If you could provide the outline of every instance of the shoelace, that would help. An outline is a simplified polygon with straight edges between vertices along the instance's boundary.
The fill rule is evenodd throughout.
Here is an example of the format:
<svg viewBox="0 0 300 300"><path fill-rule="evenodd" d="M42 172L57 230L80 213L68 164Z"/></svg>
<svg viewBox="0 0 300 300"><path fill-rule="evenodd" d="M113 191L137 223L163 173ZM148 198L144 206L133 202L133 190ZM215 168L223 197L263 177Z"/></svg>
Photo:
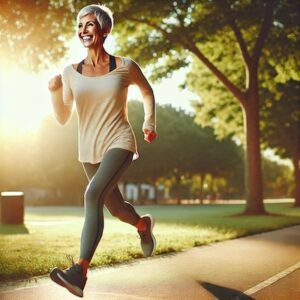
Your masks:
<svg viewBox="0 0 300 300"><path fill-rule="evenodd" d="M66 254L66 258L68 259L71 264L72 262L72 267L75 263L72 255L68 254Z"/></svg>
<svg viewBox="0 0 300 300"><path fill-rule="evenodd" d="M69 263L72 263L72 266L66 270L69 274L78 274L78 271L80 274L81 270L80 267L78 264L75 264L74 260L72 255L66 254L67 259L71 262Z"/></svg>

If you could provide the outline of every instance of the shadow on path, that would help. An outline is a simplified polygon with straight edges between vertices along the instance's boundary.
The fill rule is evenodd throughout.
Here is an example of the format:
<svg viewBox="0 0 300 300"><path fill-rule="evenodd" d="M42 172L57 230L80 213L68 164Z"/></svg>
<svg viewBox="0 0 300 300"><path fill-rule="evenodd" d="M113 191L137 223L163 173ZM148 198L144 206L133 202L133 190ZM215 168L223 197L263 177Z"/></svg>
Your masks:
<svg viewBox="0 0 300 300"><path fill-rule="evenodd" d="M29 234L29 231L25 225L12 225L0 224L0 235L5 235L22 234Z"/></svg>
<svg viewBox="0 0 300 300"><path fill-rule="evenodd" d="M254 298L244 294L241 291L221 286L213 284L208 282L204 282L198 281L199 284L208 291L216 297L216 299L221 300L254 300Z"/></svg>

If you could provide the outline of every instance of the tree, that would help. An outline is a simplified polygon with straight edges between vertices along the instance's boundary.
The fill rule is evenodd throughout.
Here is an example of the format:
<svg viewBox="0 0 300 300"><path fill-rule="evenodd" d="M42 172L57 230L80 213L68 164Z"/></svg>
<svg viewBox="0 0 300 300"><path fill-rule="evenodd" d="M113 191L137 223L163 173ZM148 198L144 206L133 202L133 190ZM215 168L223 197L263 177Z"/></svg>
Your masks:
<svg viewBox="0 0 300 300"><path fill-rule="evenodd" d="M259 64L263 49L271 28L276 26L272 39L276 39L276 33L281 30L281 19L287 19L290 12L296 11L296 5L287 1L213 1L183 1L164 1L159 4L159 9L156 1L145 1L141 6L141 1L128 1L109 2L119 23L117 28L121 53L129 54L135 58L144 58L140 62L143 66L153 63L155 67L152 78L157 79L170 75L173 71L188 64L188 57L190 52L206 66L236 99L243 112L246 154L246 194L247 204L245 214L264 214L260 146L259 113L259 84L258 80ZM218 67L218 60L222 59L220 48L226 41L234 49L236 45L240 53L240 65L243 65L240 72L244 72L242 86L234 82Z"/></svg>
<svg viewBox="0 0 300 300"><path fill-rule="evenodd" d="M295 188L295 206L299 205L299 154L300 140L299 142L300 117L299 88L300 72L297 72L297 40L294 35L296 26L295 24L285 24L286 31L275 29L276 36L280 36L280 42L273 39L267 41L264 51L260 66L259 79L259 93L260 97L259 110L262 148L272 148L281 158L290 158L294 166ZM193 66L187 77L186 84L194 93L201 94L201 101L194 101L194 106L197 113L196 121L203 126L212 126L218 138L222 138L226 136L233 136L243 141L242 112L238 104L226 88L206 69L202 68L199 62L195 59ZM229 76L231 80L241 85L242 71L241 65L239 61L239 54L233 46L229 43L223 43L224 46L217 48L220 53L215 57L220 57L222 51L222 61L218 63L222 70L228 70ZM295 17L289 17L289 23L296 23ZM276 48L276 53L271 56L272 48ZM229 64L232 61L236 61L234 65ZM281 62L281 57L287 57ZM281 23L285 23L282 19ZM200 82L197 78L201 78Z"/></svg>

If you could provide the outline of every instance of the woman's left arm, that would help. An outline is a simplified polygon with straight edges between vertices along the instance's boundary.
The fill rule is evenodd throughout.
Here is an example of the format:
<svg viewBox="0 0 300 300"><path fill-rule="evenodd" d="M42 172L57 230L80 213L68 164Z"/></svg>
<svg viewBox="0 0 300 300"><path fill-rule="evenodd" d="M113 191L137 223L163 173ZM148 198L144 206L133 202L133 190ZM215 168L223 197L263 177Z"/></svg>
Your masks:
<svg viewBox="0 0 300 300"><path fill-rule="evenodd" d="M135 61L131 60L130 74L132 82L138 86L141 92L143 98L144 110L144 115L145 113L143 125L142 129L144 133L144 137L147 142L153 141L157 137L156 130L156 118L155 99L154 95L153 90L138 64Z"/></svg>

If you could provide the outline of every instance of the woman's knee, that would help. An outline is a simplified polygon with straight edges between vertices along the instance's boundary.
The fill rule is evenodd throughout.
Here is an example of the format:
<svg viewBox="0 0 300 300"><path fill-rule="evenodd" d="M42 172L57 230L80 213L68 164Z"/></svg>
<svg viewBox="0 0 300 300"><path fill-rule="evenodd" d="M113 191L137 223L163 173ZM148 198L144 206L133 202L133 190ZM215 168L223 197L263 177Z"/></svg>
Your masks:
<svg viewBox="0 0 300 300"><path fill-rule="evenodd" d="M100 199L101 195L101 191L98 189L92 186L88 186L85 191L84 196L85 202L88 203L93 203L91 204L97 203Z"/></svg>

